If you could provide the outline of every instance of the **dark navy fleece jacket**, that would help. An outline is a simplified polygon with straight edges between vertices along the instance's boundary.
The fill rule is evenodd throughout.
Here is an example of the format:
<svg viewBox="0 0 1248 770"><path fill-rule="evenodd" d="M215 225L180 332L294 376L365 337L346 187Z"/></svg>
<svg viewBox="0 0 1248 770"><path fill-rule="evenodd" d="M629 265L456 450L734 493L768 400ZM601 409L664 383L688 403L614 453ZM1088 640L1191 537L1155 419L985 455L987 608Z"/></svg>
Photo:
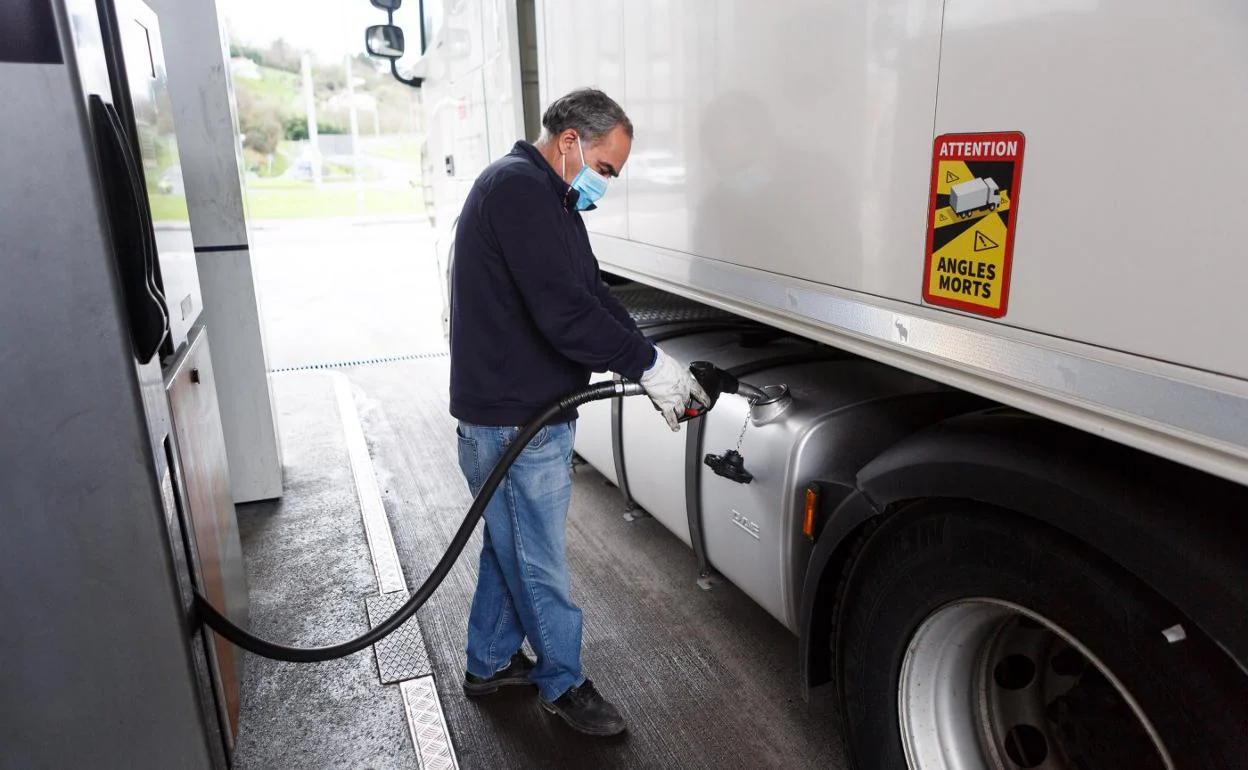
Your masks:
<svg viewBox="0 0 1248 770"><path fill-rule="evenodd" d="M482 171L467 197L457 226L451 279L450 336L451 360L451 414L458 419L478 425L513 426L523 425L546 405L587 385L592 372L612 371L635 381L653 362L656 353L602 279L581 215L575 208L578 193L565 183L531 144L519 141L511 151Z"/></svg>

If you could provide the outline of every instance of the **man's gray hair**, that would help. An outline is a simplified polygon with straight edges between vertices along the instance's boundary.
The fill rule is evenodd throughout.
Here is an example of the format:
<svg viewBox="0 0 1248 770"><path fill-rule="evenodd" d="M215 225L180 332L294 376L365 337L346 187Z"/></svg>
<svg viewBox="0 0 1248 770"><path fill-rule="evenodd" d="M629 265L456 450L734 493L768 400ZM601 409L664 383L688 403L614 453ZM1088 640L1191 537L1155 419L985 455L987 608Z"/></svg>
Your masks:
<svg viewBox="0 0 1248 770"><path fill-rule="evenodd" d="M574 129L585 143L593 145L617 126L622 126L631 140L633 136L633 125L621 106L600 90L587 88L574 91L554 101L547 109L542 118L543 131L541 142L549 142L568 129Z"/></svg>

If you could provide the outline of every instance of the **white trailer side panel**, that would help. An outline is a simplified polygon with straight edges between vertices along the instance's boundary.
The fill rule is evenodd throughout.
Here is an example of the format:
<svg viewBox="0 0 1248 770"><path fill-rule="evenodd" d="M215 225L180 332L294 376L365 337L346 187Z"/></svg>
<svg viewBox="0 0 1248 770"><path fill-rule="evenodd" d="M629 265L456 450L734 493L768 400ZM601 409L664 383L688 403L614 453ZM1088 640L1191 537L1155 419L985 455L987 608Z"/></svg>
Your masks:
<svg viewBox="0 0 1248 770"><path fill-rule="evenodd" d="M421 95L424 108L433 173L439 232L445 236L459 213L468 191L478 175L492 159L489 126L490 106L486 96L484 71L487 60L487 42L483 34L484 12L480 3L451 3L445 7L442 25L437 29L426 53L420 63L427 77ZM505 91L498 96L510 98Z"/></svg>
<svg viewBox="0 0 1248 770"><path fill-rule="evenodd" d="M444 2L445 23L441 32L444 49L441 55L446 56L447 74L453 81L459 81L479 72L485 61L485 47L482 34L483 26L483 2Z"/></svg>
<svg viewBox="0 0 1248 770"><path fill-rule="evenodd" d="M517 22L516 0L489 0L485 5L483 17L484 65L483 70L486 118L489 137L489 157L492 161L506 154L518 139L524 138L523 108Z"/></svg>
<svg viewBox="0 0 1248 770"><path fill-rule="evenodd" d="M556 98L577 88L596 87L622 102L625 90L624 73L624 43L623 34L625 7L623 0L602 0L598 3L579 0L546 0L544 14L539 16L538 23L547 25L543 31L545 44L542 76L543 110ZM586 216L586 223L594 232L625 238L629 237L626 177L612 181L606 197L597 210ZM629 15L638 11L643 4L631 0L627 5Z"/></svg>
<svg viewBox="0 0 1248 770"><path fill-rule="evenodd" d="M1245 195L1233 187L1248 159L1234 138L1244 135L1248 73L1236 58L1248 36L1248 11L1210 0L1172 8L1160 1L1068 0L995 4L980 0L950 0L948 21L941 0L868 0L831 4L800 0L771 4L641 0L629 4L625 24L626 75L622 100L638 127L626 190L615 184L598 211L587 216L597 255L608 270L796 332L1228 478L1248 481L1248 359L1241 342L1246 324L1233 301L1248 282L1248 268L1233 245L1246 234L1234 207ZM1020 131L1027 137L1008 316L995 322L920 304L934 136L947 131ZM614 66L592 38L611 40L616 6L545 0L541 3L543 103L580 84L595 83L614 92ZM1207 200L1227 216L1192 217L1173 212L1145 177L1168 173L1161 151L1187 152L1171 173L1213 180ZM1128 183L1092 188L1105 202L1073 207L1064 193L1072 179L1095 179L1105 167ZM1175 278L1191 265L1207 288L1203 298L1174 298L1173 285L1190 290L1198 278ZM1071 285L1107 275L1107 263L1119 282L1094 294ZM616 224L621 206L629 213L626 235ZM1165 64L1179 51L1191 52L1190 61ZM1184 231L1195 249L1180 250Z"/></svg>
<svg viewBox="0 0 1248 770"><path fill-rule="evenodd" d="M1005 324L1248 379L1248 315L1241 310L1248 281L1248 260L1243 258L1248 222L1241 214L1248 206L1248 57L1248 6L1223 0L1113 0L1017 0L1007 3L978 0L947 0L936 133L1019 129L1027 140L1010 302ZM1184 202L1170 192L1175 184L1197 184L1200 194Z"/></svg>
<svg viewBox="0 0 1248 770"><path fill-rule="evenodd" d="M748 2L646 0L630 4L626 23L626 89L622 100L637 124L636 161L629 164L629 237L635 241L847 288L897 296L917 293L920 279L939 48L940 0L911 0L829 3L812 0L767 4ZM575 80L582 73L551 67L552 82ZM603 210L621 205L609 196Z"/></svg>

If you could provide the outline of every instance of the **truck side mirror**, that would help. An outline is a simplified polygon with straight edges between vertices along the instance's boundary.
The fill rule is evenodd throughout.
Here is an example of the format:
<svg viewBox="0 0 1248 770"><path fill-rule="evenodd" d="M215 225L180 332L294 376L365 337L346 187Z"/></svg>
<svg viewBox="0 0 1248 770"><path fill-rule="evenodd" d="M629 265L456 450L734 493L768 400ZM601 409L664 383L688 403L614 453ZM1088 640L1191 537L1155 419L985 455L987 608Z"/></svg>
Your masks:
<svg viewBox="0 0 1248 770"><path fill-rule="evenodd" d="M388 24L384 25L374 25L367 28L366 33L366 49L370 55L394 60L402 57L405 51L405 41L402 29L394 25ZM384 2L387 0L374 0L374 3Z"/></svg>

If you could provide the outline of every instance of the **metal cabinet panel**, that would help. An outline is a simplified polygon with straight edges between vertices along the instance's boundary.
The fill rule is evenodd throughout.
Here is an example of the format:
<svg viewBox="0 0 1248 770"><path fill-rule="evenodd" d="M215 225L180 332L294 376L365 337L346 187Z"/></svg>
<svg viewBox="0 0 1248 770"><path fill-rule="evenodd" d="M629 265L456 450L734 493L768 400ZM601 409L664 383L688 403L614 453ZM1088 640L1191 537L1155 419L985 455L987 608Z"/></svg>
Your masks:
<svg viewBox="0 0 1248 770"><path fill-rule="evenodd" d="M115 94L119 108L132 114L135 131L136 156L141 164L153 223L153 234L158 254L161 287L169 312L170 350L175 351L187 342L187 335L201 313L203 305L186 202L186 188L175 127L160 25L154 12L143 0L115 0L118 31L123 51L128 94Z"/></svg>
<svg viewBox="0 0 1248 770"><path fill-rule="evenodd" d="M179 479L183 500L188 507L197 551L198 569L202 582L199 590L235 623L246 627L249 613L249 600L235 509L232 500L227 459L207 333L202 326L192 331L187 351L165 378L180 468ZM213 635L219 676L232 732L237 735L240 694L244 659L243 652L220 637Z"/></svg>
<svg viewBox="0 0 1248 770"><path fill-rule="evenodd" d="M168 423L157 363L135 366L102 200L82 87L109 87L94 3L56 4L65 67L0 63L0 167L3 171L0 303L0 404L0 522L0 600L5 620L0 629L0 765L6 767L82 767L101 766L212 768L211 730L200 711L185 624L175 585L160 484L166 473L161 447ZM91 39L79 48L70 31ZM10 3L0 13L9 22Z"/></svg>

